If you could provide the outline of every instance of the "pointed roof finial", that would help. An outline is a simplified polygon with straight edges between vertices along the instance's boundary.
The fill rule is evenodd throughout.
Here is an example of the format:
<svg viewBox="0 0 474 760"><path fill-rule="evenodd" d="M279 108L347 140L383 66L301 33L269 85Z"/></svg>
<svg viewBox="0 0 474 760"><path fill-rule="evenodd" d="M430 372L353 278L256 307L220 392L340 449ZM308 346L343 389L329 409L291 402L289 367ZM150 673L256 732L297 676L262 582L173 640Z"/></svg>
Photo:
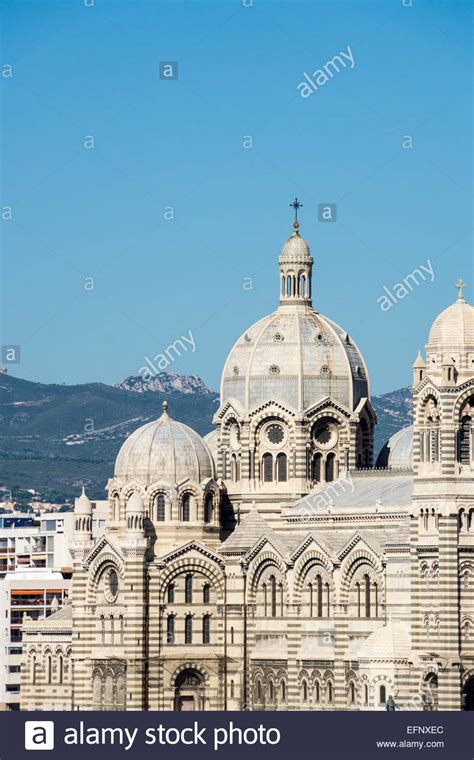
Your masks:
<svg viewBox="0 0 474 760"><path fill-rule="evenodd" d="M459 279L455 285L455 286L458 290L458 302L464 302L463 294L463 290L466 286L462 279Z"/></svg>
<svg viewBox="0 0 474 760"><path fill-rule="evenodd" d="M420 349L413 365L413 368L425 368L426 364L422 357L421 353Z"/></svg>
<svg viewBox="0 0 474 760"><path fill-rule="evenodd" d="M167 400L163 401L162 406L163 414L167 414L168 410L168 405L169 407Z"/></svg>
<svg viewBox="0 0 474 760"><path fill-rule="evenodd" d="M293 224L294 232L295 235L299 235L298 209L304 206L298 200L296 196L295 199L290 205L294 210L295 212L295 219Z"/></svg>

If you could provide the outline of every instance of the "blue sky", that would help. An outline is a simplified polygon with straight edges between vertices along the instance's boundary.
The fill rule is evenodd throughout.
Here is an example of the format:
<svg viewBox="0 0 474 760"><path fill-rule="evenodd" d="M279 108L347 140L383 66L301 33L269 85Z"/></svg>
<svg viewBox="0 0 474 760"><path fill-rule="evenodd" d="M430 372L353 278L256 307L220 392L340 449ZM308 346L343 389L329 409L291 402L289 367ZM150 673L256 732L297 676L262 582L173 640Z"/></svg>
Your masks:
<svg viewBox="0 0 474 760"><path fill-rule="evenodd" d="M216 389L224 361L235 340L250 324L276 308L278 296L278 252L291 231L290 201L297 195L302 200L301 227L315 258L313 289L315 307L347 329L364 353L375 394L411 383L411 365L436 315L456 298L454 284L460 276L470 285L465 294L472 301L473 275L471 225L472 159L472 94L471 3L454 1L384 0L373 2L270 2L262 0L199 2L104 1L20 2L3 3L4 29L3 62L12 66L12 77L2 77L4 151L2 206L12 207L12 219L3 219L3 344L21 345L21 363L10 367L11 374L44 382L119 382L191 329L196 345L168 367L181 374L196 373ZM356 65L342 69L309 97L301 98L296 85L349 45ZM376 299L429 259L434 273L385 313ZM178 61L178 81L160 81L159 61ZM337 203L337 222L318 222L319 203ZM174 219L164 219L165 208L173 207ZM94 149L83 147L88 135L93 137Z"/></svg>

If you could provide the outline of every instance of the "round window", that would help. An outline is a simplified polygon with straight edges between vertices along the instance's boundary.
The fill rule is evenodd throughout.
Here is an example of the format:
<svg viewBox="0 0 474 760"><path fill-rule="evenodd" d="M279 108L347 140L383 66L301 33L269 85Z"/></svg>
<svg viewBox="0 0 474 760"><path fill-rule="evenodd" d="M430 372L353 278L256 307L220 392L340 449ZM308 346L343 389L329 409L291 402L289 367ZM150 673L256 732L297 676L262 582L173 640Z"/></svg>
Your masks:
<svg viewBox="0 0 474 760"><path fill-rule="evenodd" d="M109 571L106 581L106 596L109 601L114 601L117 597L119 589L119 581L117 572L113 569Z"/></svg>
<svg viewBox="0 0 474 760"><path fill-rule="evenodd" d="M285 435L285 431L281 424L273 423L267 427L266 431L266 435L269 442L274 445L279 445L284 441Z"/></svg>
<svg viewBox="0 0 474 760"><path fill-rule="evenodd" d="M330 449L334 447L338 440L338 432L337 427L333 422L321 421L316 426L314 432L314 439L320 449Z"/></svg>

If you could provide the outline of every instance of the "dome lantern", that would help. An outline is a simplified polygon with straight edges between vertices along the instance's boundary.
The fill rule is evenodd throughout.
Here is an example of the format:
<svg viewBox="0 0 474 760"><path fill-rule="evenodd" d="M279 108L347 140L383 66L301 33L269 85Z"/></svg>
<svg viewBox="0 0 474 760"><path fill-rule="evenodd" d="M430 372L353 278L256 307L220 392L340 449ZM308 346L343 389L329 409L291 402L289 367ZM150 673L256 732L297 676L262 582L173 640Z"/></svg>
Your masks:
<svg viewBox="0 0 474 760"><path fill-rule="evenodd" d="M311 285L313 260L307 242L300 236L298 219L297 218L298 210L302 206L296 197L294 202L289 205L295 209L295 220L293 224L294 233L283 245L279 259L280 277L280 306L295 305L311 306Z"/></svg>

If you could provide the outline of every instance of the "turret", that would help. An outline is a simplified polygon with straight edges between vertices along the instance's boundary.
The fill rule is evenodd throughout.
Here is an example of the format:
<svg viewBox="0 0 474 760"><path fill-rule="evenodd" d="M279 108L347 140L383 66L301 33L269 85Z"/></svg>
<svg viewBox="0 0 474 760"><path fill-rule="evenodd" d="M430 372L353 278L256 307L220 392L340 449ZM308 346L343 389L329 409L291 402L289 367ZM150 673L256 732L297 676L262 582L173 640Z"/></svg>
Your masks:
<svg viewBox="0 0 474 760"><path fill-rule="evenodd" d="M76 540L82 542L92 541L92 504L90 500L87 496L83 486L81 496L75 500L75 507L74 511L75 515L74 527Z"/></svg>
<svg viewBox="0 0 474 760"><path fill-rule="evenodd" d="M426 368L426 364L421 355L421 351L419 351L416 359L412 366L413 366L413 387L416 387L423 379L425 375Z"/></svg>
<svg viewBox="0 0 474 760"><path fill-rule="evenodd" d="M127 502L126 508L127 530L139 533L143 533L144 528L145 506L141 495L136 491L134 491L129 498Z"/></svg>

